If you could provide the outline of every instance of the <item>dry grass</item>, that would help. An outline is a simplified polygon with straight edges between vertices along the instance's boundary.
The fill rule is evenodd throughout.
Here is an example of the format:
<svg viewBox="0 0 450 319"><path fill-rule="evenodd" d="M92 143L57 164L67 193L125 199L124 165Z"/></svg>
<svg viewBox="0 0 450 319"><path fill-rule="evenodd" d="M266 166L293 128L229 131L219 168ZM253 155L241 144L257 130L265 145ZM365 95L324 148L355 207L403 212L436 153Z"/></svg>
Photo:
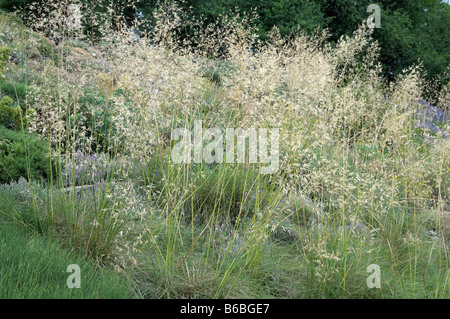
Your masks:
<svg viewBox="0 0 450 319"><path fill-rule="evenodd" d="M71 48L65 56L61 49L59 62L45 61L35 70L43 81L28 98L29 107L35 109L29 130L48 139L55 150L55 156L69 156L78 150L88 153L106 151L122 163L117 179L128 182L120 192L101 195L114 198L110 213L126 232L140 239L135 240L118 231L106 232L112 251L109 260L121 271L133 273L144 297L328 297L448 297L448 223L449 199L449 139L441 134L417 133L413 116L420 106L418 102L424 89L419 66L413 66L388 87L381 76L377 45L371 38L371 31L362 26L350 37L342 38L334 48L327 44L327 34L299 35L285 41L274 29L266 44L261 44L248 27L251 18L223 17L187 43L178 39L176 31L187 23L180 8L171 6L155 14L156 26L154 33L135 42L127 28L111 34L94 49ZM255 205L254 210L237 222L227 220L227 207L207 206L209 193L198 185L199 177L212 169L207 165L180 167L165 156L170 148L170 130L179 127L190 128L200 118L207 127L280 128L280 170L261 186L272 190L267 206ZM372 262L383 266L382 290L367 289L365 268ZM217 185L226 197L227 188L220 183L230 170L226 165L217 168ZM242 194L250 194L252 180L243 177L240 184ZM80 203L74 195L65 205L67 214ZM434 242L427 234L432 223L440 226L432 228L438 235ZM208 217L197 223L193 217L200 209ZM441 93L441 104L448 100L448 90ZM96 94L94 100L85 100L88 91ZM108 225L112 220L103 214L102 224ZM239 254L227 241L239 244ZM443 130L448 132L449 121L443 123ZM239 203L239 217L246 204ZM200 28L197 20L189 26ZM221 244L217 244L217 237L223 236ZM281 234L281 242L274 234Z"/></svg>

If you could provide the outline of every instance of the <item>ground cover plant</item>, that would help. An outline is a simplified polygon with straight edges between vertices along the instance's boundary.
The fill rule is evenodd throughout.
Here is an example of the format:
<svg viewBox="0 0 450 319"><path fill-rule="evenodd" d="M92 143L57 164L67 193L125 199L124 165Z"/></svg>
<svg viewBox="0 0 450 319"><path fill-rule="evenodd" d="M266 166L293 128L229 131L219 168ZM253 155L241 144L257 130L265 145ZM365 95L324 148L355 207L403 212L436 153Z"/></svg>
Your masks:
<svg viewBox="0 0 450 319"><path fill-rule="evenodd" d="M373 31L363 23L354 33L330 45L327 31L283 37L275 27L264 42L259 40L250 15L221 16L209 26L192 19L176 4L162 4L154 13L154 29L138 36L118 13L97 42L78 26L66 23L69 1L52 1L52 34L39 34L46 11L25 24L8 13L0 15L0 47L7 48L0 86L0 111L7 114L0 119L0 206L1 258L8 257L9 263L0 270L0 296L47 298L53 296L99 298L121 297L162 298L449 298L450 187L449 84L438 91L435 106L422 99L428 88L420 64L409 67L391 83L386 82L379 61L379 45L372 37ZM276 172L263 174L266 163L251 163L251 142L247 139L245 161L175 161L173 155L178 143L173 132L181 128L193 135L198 120L204 128L214 128L223 133L229 128L280 130ZM46 271L41 274L52 278L46 285L29 263L45 266L51 262L59 269L78 262L87 268L79 294L65 287L65 280ZM367 283L369 265L378 265L381 270L380 288L371 288ZM21 268L36 283L29 287L14 271ZM183 27L195 30L188 40L178 34ZM103 285L98 285L100 272L107 272ZM205 153L211 139L199 142ZM225 148L223 157L235 150Z"/></svg>

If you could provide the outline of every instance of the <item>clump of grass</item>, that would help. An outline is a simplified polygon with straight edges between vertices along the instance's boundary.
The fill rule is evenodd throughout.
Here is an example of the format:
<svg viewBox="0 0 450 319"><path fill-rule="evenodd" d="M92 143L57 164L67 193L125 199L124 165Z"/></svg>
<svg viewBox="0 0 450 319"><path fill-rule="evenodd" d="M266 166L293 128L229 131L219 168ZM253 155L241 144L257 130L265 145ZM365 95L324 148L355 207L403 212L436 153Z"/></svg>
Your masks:
<svg viewBox="0 0 450 319"><path fill-rule="evenodd" d="M181 210L187 221L191 219L201 223L216 218L223 222L235 222L241 218L253 217L256 212L274 207L281 194L277 191L275 183L270 182L268 178L258 172L258 168L243 164L231 165L175 165L171 163L168 155L155 153L143 172L144 185L152 190L159 202L169 202L172 196L182 196L177 202L179 206L172 209ZM178 193L175 189L186 189L185 194Z"/></svg>
<svg viewBox="0 0 450 319"><path fill-rule="evenodd" d="M221 76L218 70L216 70L211 68L206 70L205 70L202 76L206 78L210 81L216 85L221 85L222 81Z"/></svg>

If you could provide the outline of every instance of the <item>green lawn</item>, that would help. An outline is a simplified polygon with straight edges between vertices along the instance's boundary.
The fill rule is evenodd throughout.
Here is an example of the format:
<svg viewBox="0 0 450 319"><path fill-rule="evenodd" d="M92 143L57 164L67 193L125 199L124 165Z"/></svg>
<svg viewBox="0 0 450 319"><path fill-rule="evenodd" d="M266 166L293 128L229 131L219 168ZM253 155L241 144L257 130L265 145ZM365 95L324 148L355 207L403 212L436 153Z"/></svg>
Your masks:
<svg viewBox="0 0 450 319"><path fill-rule="evenodd" d="M13 224L0 222L0 298L11 298L16 299L31 298L129 298L133 296L127 281L111 270L105 270L84 259L79 255L74 255L62 249L58 243L34 233L27 232ZM68 288L66 281L73 272L67 272L67 267L71 264L76 264L80 266L80 288Z"/></svg>

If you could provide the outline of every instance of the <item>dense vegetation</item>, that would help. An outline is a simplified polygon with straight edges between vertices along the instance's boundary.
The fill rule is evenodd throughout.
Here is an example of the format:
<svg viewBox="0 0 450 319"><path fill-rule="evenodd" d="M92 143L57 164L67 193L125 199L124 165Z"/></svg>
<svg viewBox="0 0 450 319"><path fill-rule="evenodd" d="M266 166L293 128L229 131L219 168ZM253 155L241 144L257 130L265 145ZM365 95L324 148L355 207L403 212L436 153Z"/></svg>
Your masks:
<svg viewBox="0 0 450 319"><path fill-rule="evenodd" d="M330 34L329 41L335 43L344 35L351 35L372 12L367 12L367 7L371 4L379 5L381 9L381 28L376 29L373 36L380 44L380 61L383 67L384 75L388 80L392 80L404 69L420 60L424 63L425 77L429 80L437 80L437 85L447 84L449 80L447 68L450 62L450 32L448 26L450 19L450 6L447 2L439 0L424 0L392 1L388 0L372 1L336 0L337 1L321 0L317 1L307 0L288 1L282 0L185 0L173 2L179 3L184 12L183 17L188 20L201 19L203 26L214 22L224 14L247 14L256 13L255 19L251 23L260 39L266 41L269 33L273 27L277 27L281 35L286 37L299 30L311 33L317 30L327 29ZM121 12L129 24L137 16L141 22L140 30L152 30L155 25L153 15L162 1L154 0L145 0L135 1L135 6L131 6L129 1L118 0L104 1L80 0L87 13L102 15L102 19L108 19L104 16L108 7ZM0 7L10 11L16 8L25 8L27 4L34 3L44 4L47 0L13 0L15 1L0 1ZM100 27L91 20L84 19L85 32L99 39ZM194 31L184 25L178 32L183 38Z"/></svg>
<svg viewBox="0 0 450 319"><path fill-rule="evenodd" d="M419 31L429 12L445 15L447 5L428 1L426 12L419 0L414 7L385 4L392 19L407 19L410 30L386 24L392 33L369 29L360 20L357 1L337 1L334 7L325 2L299 1L302 11L283 7L288 2L266 1L259 18L247 13L254 3L241 4L242 13L218 16L219 12L228 8L229 2L166 3L154 9L148 33L136 36L128 6L111 10L110 2L99 2L101 15L81 16L82 25L67 25L68 2L55 0L46 14L44 5L30 9L21 17L6 13L0 13L0 112L0 256L9 262L0 264L0 296L11 297L98 297L194 298L449 298L450 189L449 86L427 83L424 67L406 59L400 49L390 51L396 64L387 64L383 44L375 39L382 33L386 41L410 41L424 50L437 50L439 58L428 55L442 75L449 60L439 48L449 39L434 40ZM279 148L269 154L277 158L278 170L268 175L261 172L266 163L201 161L181 162L174 160L175 130L183 128L195 136L196 123L201 120L203 129L214 128L223 133L227 128L258 129L279 129ZM83 278L80 291L65 288L65 274L50 269L65 269L70 264L80 264ZM380 289L367 286L367 267L373 263L381 267ZM302 31L286 36L304 13L309 12ZM199 143L212 153L211 142L218 140L206 138ZM314 31L317 22L330 27L331 36L323 30ZM427 43L413 40L407 35L438 43L428 48ZM388 82L384 74L392 69L398 74ZM195 18L201 12L208 16L206 22ZM425 58L428 53L405 51ZM248 146L245 157L252 156ZM433 95L433 104L425 98ZM224 157L234 149L225 149Z"/></svg>

